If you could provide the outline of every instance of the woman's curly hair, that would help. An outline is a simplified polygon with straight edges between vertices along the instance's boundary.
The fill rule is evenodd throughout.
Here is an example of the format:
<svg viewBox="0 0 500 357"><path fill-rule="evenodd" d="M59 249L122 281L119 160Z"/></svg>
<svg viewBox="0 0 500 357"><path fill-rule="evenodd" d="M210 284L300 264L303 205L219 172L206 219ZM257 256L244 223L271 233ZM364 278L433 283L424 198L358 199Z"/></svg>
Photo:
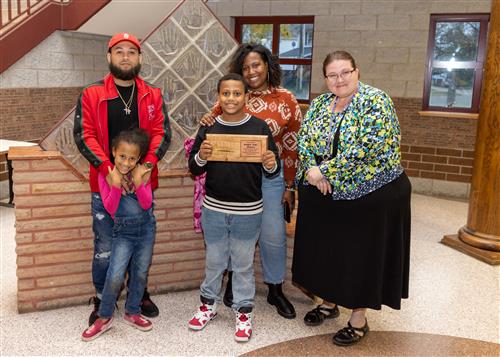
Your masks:
<svg viewBox="0 0 500 357"><path fill-rule="evenodd" d="M237 73L242 75L242 69L244 60L249 53L252 52L258 53L263 61L267 64L268 68L268 85L272 87L279 87L281 83L282 77L282 71L278 61L278 57L272 54L269 49L259 44L252 44L244 43L239 46L237 50L233 56L229 68L229 72Z"/></svg>

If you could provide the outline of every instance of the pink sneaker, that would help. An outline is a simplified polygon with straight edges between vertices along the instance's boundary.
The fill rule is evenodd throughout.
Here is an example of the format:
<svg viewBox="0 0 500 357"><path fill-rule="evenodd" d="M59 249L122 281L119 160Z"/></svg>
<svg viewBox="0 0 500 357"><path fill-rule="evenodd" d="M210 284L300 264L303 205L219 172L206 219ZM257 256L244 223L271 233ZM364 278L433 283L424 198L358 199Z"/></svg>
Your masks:
<svg viewBox="0 0 500 357"><path fill-rule="evenodd" d="M215 304L211 305L202 303L199 307L197 311L188 323L189 328L195 330L202 330L209 322L215 318L217 314L216 309L217 305Z"/></svg>
<svg viewBox="0 0 500 357"><path fill-rule="evenodd" d="M234 337L236 341L241 342L247 342L250 340L252 333L252 312L243 312L235 311L236 317L236 324Z"/></svg>
<svg viewBox="0 0 500 357"><path fill-rule="evenodd" d="M83 332L82 336L82 340L87 342L92 340L98 337L102 334L108 330L109 330L112 325L113 317L109 318L111 319L105 320L99 318L90 326Z"/></svg>
<svg viewBox="0 0 500 357"><path fill-rule="evenodd" d="M152 322L139 314L133 315L126 313L125 312L124 317L124 322L133 327L141 331L147 331L152 330L153 326Z"/></svg>

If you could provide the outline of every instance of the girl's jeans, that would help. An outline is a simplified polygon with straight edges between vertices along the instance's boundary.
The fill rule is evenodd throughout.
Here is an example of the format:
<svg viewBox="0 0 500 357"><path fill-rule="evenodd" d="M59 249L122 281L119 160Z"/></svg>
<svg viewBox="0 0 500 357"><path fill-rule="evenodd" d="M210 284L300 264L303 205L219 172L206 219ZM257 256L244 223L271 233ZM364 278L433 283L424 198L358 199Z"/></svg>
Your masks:
<svg viewBox="0 0 500 357"><path fill-rule="evenodd" d="M140 314L140 303L146 286L148 270L151 261L156 228L156 223L152 208L146 211L141 208L135 196L129 194L121 198L120 204L115 216L114 222L109 215L100 219L98 215L94 214L94 232L96 232L96 240L93 268L93 274L94 284L98 293L101 286L102 301L100 307L99 316L107 318L112 316L115 304L125 277L125 273L129 266L128 294L125 309L128 314ZM94 198L95 193L93 193L93 212L95 207L102 203L99 196ZM100 228L106 228L104 237L108 238L111 234L111 243L107 239L103 239L103 231L95 231L96 224ZM107 227L103 225L110 219L112 224L110 233ZM100 250L107 248L110 243L109 251ZM105 257L100 257L103 253Z"/></svg>

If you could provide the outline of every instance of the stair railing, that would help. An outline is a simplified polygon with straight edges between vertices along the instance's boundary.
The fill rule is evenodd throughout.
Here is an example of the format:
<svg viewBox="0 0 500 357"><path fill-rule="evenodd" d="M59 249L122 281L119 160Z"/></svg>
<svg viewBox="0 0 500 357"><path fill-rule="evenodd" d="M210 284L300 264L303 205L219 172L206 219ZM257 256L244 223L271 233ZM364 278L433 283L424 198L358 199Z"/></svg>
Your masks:
<svg viewBox="0 0 500 357"><path fill-rule="evenodd" d="M52 3L58 3L62 4L69 3L73 0L0 0L0 32L3 36L9 31L12 25L19 23L24 19L29 17L35 14L46 5Z"/></svg>

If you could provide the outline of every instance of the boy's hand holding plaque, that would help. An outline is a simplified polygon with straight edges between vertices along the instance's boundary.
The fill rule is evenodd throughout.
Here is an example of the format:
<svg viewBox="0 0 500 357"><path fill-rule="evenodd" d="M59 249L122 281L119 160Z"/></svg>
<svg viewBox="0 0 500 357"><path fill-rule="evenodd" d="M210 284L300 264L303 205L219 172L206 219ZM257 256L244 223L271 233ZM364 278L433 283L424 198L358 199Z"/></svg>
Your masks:
<svg viewBox="0 0 500 357"><path fill-rule="evenodd" d="M218 134L207 134L206 139L211 145L211 153L208 155L206 160L211 161L253 162L261 163L263 154L267 151L267 140L269 138L265 135L240 135Z"/></svg>

